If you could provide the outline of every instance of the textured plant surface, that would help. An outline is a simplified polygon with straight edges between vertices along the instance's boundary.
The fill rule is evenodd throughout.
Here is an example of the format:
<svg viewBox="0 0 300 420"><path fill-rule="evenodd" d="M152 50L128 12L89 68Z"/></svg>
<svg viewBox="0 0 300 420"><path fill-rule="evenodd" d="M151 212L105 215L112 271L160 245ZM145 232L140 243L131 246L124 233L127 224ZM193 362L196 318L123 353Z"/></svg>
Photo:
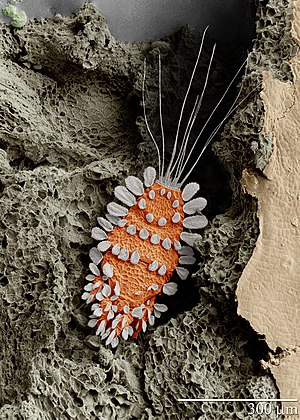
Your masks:
<svg viewBox="0 0 300 420"><path fill-rule="evenodd" d="M188 289L179 290L177 298L167 298L166 303L171 309L169 319L162 316L162 325L152 329L136 341L121 343L115 351L107 348L87 329L88 315L80 300L89 261L88 253L92 245L91 230L111 199L113 190L128 174L139 175L153 160L154 152L141 119L140 96L144 54L152 55L159 48L168 65L164 72L165 88L164 103L173 104L184 95L184 85L176 69L181 69L183 79L187 80L199 45L200 34L186 28L172 39L150 44L119 44L111 37L103 17L91 4L87 4L73 17L30 23L24 29L12 30L2 25L0 39L0 169L1 299L1 360L0 417L4 419L134 419L211 419L248 418L248 406L238 404L216 405L177 402L180 397L274 398L278 394L271 377L260 369L257 361L263 354L256 337L247 324L236 316L234 293L240 273L250 257L257 236L256 207L254 200L242 194L239 181L244 166L262 167L271 151L271 142L259 135L261 112L259 102L251 102L225 129L225 140L214 148L228 171L229 184L220 188L232 195L232 204L226 212L219 203L221 195L214 199L214 186L207 195L201 176L195 175L203 188L200 194L217 203L210 215L218 214L207 228L197 256L200 267L194 279L190 279ZM292 44L286 42L280 53L273 46L284 37L286 5L269 2L268 7L262 6L253 61L257 61L265 41L274 60L273 69L280 74L287 74L280 66L282 56L292 54ZM149 115L154 133L157 98L157 69L154 64L147 78ZM172 107L166 114L166 125L172 134L177 123ZM211 99L217 86L212 84L207 96ZM215 177L223 178L217 164ZM199 166L203 173L204 163Z"/></svg>

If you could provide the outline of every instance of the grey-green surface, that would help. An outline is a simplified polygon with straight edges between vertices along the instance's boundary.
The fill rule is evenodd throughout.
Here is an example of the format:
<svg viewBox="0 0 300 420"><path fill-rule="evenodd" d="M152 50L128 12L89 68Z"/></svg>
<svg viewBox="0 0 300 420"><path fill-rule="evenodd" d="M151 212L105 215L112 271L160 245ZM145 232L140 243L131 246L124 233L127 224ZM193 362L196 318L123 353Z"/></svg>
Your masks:
<svg viewBox="0 0 300 420"><path fill-rule="evenodd" d="M212 32L220 44L224 42L231 44L238 45L249 42L253 35L252 21L253 17L253 0L226 0L225 3L219 0L132 0L86 0L94 5L105 14L112 35L119 40L129 42L149 40L155 40L179 30L184 25L189 24L197 27L202 30L209 24ZM67 16L77 11L84 2L83 0L0 0L0 6L9 3L16 2L17 10L24 10L30 20L34 18L40 19L51 17L56 14ZM2 17L0 13L0 21Z"/></svg>
<svg viewBox="0 0 300 420"><path fill-rule="evenodd" d="M214 148L230 174L229 183L232 189L232 205L225 213L217 215L205 232L199 255L200 268L196 276L197 301L192 308L178 311L167 323L151 330L136 341L122 343L115 352L101 344L86 326L89 311L82 304L80 298L88 265L88 251L92 244L90 232L112 196L113 189L128 174L140 175L146 165L154 162L154 150L145 131L139 106L144 56L148 57L150 65L147 81L149 107L157 98L155 58L159 46L165 63L166 103L184 90L174 68L181 67L187 81L201 35L188 28L163 43L120 44L112 38L100 13L91 5L85 5L77 16L31 23L23 29L10 29L1 25L0 44L0 172L1 252L0 263L1 325L1 358L0 419L7 419L221 419L251 419L247 405L239 404L179 403L176 398L273 398L278 396L272 377L249 357L249 345L259 343L248 325L236 316L234 292L239 277L252 252L258 232L255 201L241 193L239 181L244 166L264 167L272 147L260 133L262 122L261 106L256 93L226 127L223 141ZM264 65L282 77L288 74L282 60L293 53L292 42L286 37L288 4L269 2L269 6L259 6L260 27L248 80L245 91L258 82L259 69ZM172 132L174 125L172 107L166 118ZM148 112L155 131L154 112ZM257 348L258 358L263 355Z"/></svg>

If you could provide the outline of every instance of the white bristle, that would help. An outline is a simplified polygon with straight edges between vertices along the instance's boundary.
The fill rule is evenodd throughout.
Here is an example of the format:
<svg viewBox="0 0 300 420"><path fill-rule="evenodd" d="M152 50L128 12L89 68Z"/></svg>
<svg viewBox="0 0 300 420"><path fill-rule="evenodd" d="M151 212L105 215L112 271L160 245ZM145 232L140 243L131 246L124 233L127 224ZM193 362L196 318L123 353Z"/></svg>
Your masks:
<svg viewBox="0 0 300 420"><path fill-rule="evenodd" d="M154 190L150 190L148 194L149 197L152 201L155 197L155 191Z"/></svg>
<svg viewBox="0 0 300 420"><path fill-rule="evenodd" d="M168 307L164 304L155 303L154 306L155 309L160 312L166 312L168 309Z"/></svg>
<svg viewBox="0 0 300 420"><path fill-rule="evenodd" d="M160 218L158 221L158 225L161 227L166 225L167 221L164 217Z"/></svg>
<svg viewBox="0 0 300 420"><path fill-rule="evenodd" d="M198 197L184 204L183 209L184 212L189 215L195 214L197 211L201 211L205 208L207 204L207 200L206 199L202 197Z"/></svg>
<svg viewBox="0 0 300 420"><path fill-rule="evenodd" d="M112 322L112 327L114 330L120 321L122 317L121 313L120 315L119 313Z"/></svg>
<svg viewBox="0 0 300 420"><path fill-rule="evenodd" d="M163 293L169 296L171 296L175 294L177 292L178 288L177 284L174 282L169 282L164 285L162 291L163 289Z"/></svg>
<svg viewBox="0 0 300 420"><path fill-rule="evenodd" d="M126 205L130 207L136 204L136 200L134 195L125 187L123 186L117 186L114 191L115 197L125 204Z"/></svg>
<svg viewBox="0 0 300 420"><path fill-rule="evenodd" d="M102 283L101 281L97 281L96 283L93 283L93 290L99 289L101 287Z"/></svg>
<svg viewBox="0 0 300 420"><path fill-rule="evenodd" d="M84 292L81 297L82 300L88 300L90 296L91 296L89 292Z"/></svg>
<svg viewBox="0 0 300 420"><path fill-rule="evenodd" d="M101 241L99 240L103 240L107 238L107 236L106 232L98 227L94 227L92 230L91 236L95 239Z"/></svg>
<svg viewBox="0 0 300 420"><path fill-rule="evenodd" d="M101 252L95 247L92 247L89 252L89 256L93 263L97 265L100 263L103 258L103 256Z"/></svg>
<svg viewBox="0 0 300 420"><path fill-rule="evenodd" d="M98 317L102 316L103 312L101 308L99 307L94 311L94 315L97 317Z"/></svg>
<svg viewBox="0 0 300 420"><path fill-rule="evenodd" d="M116 332L117 331L113 330L108 337L105 344L108 345L111 343L115 336Z"/></svg>
<svg viewBox="0 0 300 420"><path fill-rule="evenodd" d="M102 270L104 275L108 277L109 278L113 276L113 268L110 263L105 263L103 266Z"/></svg>
<svg viewBox="0 0 300 420"><path fill-rule="evenodd" d="M111 328L110 328L105 331L107 332L103 332L101 336L101 337L103 340L107 338L110 334L111 332Z"/></svg>
<svg viewBox="0 0 300 420"><path fill-rule="evenodd" d="M127 261L129 258L129 252L127 248L121 248L120 252L118 256L118 257L120 260Z"/></svg>
<svg viewBox="0 0 300 420"><path fill-rule="evenodd" d="M186 280L187 276L188 278L189 273L190 272L186 269L182 267L177 267L175 270L180 278L182 280Z"/></svg>
<svg viewBox="0 0 300 420"><path fill-rule="evenodd" d="M196 259L196 258L190 255L185 255L187 256L181 256L179 259L179 263L183 265L191 265L195 263Z"/></svg>
<svg viewBox="0 0 300 420"><path fill-rule="evenodd" d="M146 240L149 236L149 232L145 229L143 228L139 233L139 237L144 240Z"/></svg>
<svg viewBox="0 0 300 420"><path fill-rule="evenodd" d="M143 310L141 306L137 307L135 307L132 311L132 313L131 311L133 317L141 319L143 315Z"/></svg>
<svg viewBox="0 0 300 420"><path fill-rule="evenodd" d="M150 264L148 265L148 269L151 271L156 271L158 268L158 262L159 261L155 260Z"/></svg>
<svg viewBox="0 0 300 420"><path fill-rule="evenodd" d="M111 231L113 230L113 226L109 221L102 217L98 217L97 220L97 221L101 227L107 231Z"/></svg>
<svg viewBox="0 0 300 420"><path fill-rule="evenodd" d="M97 292L96 294L96 298L98 301L102 301L104 298L104 297L101 292Z"/></svg>
<svg viewBox="0 0 300 420"><path fill-rule="evenodd" d="M154 219L154 217L152 213L148 213L146 216L146 219L148 223L152 223Z"/></svg>
<svg viewBox="0 0 300 420"><path fill-rule="evenodd" d="M147 167L144 172L144 183L146 187L149 187L153 185L155 181L156 177L156 170L152 167Z"/></svg>
<svg viewBox="0 0 300 420"><path fill-rule="evenodd" d="M130 310L129 306L128 305L124 305L123 310L125 314L128 314Z"/></svg>
<svg viewBox="0 0 300 420"><path fill-rule="evenodd" d="M157 311L159 310L154 309L154 315L156 318L160 318L161 316L161 312Z"/></svg>
<svg viewBox="0 0 300 420"><path fill-rule="evenodd" d="M122 325L121 323L122 327L122 328L126 328L127 323L128 325L128 321L127 316L126 318L123 314Z"/></svg>
<svg viewBox="0 0 300 420"><path fill-rule="evenodd" d="M138 203L138 207L141 209L145 209L146 207L146 200L143 198L139 200Z"/></svg>
<svg viewBox="0 0 300 420"><path fill-rule="evenodd" d="M194 251L192 247L190 246L182 246L182 247L179 251L178 249L178 254L181 255L189 255L193 256L194 255Z"/></svg>
<svg viewBox="0 0 300 420"><path fill-rule="evenodd" d="M115 317L114 312L113 310L110 310L107 316L107 320L111 320L114 319L114 315Z"/></svg>
<svg viewBox="0 0 300 420"><path fill-rule="evenodd" d="M203 215L198 215L194 216L191 216L183 219L183 225L185 228L192 229L200 229L205 227L208 223L208 222L207 218Z"/></svg>
<svg viewBox="0 0 300 420"><path fill-rule="evenodd" d="M102 320L99 325L98 330L97 328L96 335L102 334L100 333L104 332L106 324L106 321L104 320Z"/></svg>
<svg viewBox="0 0 300 420"><path fill-rule="evenodd" d="M99 244L97 246L98 250L102 252L104 252L108 250L111 246L111 242L109 241L101 241L103 242L99 242Z"/></svg>
<svg viewBox="0 0 300 420"><path fill-rule="evenodd" d="M202 236L200 234L187 232L182 232L180 235L180 239L184 242L193 247L196 240L201 240L202 238Z"/></svg>
<svg viewBox="0 0 300 420"><path fill-rule="evenodd" d="M135 265L135 264L139 264L138 263L140 259L140 258L139 254L137 250L135 250L132 254L130 260L131 263Z"/></svg>
<svg viewBox="0 0 300 420"><path fill-rule="evenodd" d="M107 207L108 212L113 216L116 216L120 217L125 216L128 214L128 209L123 206L120 205L114 202L112 202L108 204Z"/></svg>
<svg viewBox="0 0 300 420"><path fill-rule="evenodd" d="M145 332L147 328L147 324L146 321L142 320L142 328L143 332Z"/></svg>
<svg viewBox="0 0 300 420"><path fill-rule="evenodd" d="M175 199L172 204L172 206L173 208L177 208L179 205L179 200Z"/></svg>
<svg viewBox="0 0 300 420"><path fill-rule="evenodd" d="M125 180L126 187L134 194L137 196L139 196L143 194L144 190L143 183L137 177L133 176L128 176Z"/></svg>
<svg viewBox="0 0 300 420"><path fill-rule="evenodd" d="M97 266L93 263L90 263L89 266L90 271L96 276L99 276L100 275L100 271Z"/></svg>
<svg viewBox="0 0 300 420"><path fill-rule="evenodd" d="M165 275L166 273L166 267L167 266L163 265L159 268L158 273L160 275Z"/></svg>
<svg viewBox="0 0 300 420"><path fill-rule="evenodd" d="M117 216L112 216L111 214L107 213L106 212L105 216L109 222L113 224L114 225L118 225L118 223L121 219Z"/></svg>
<svg viewBox="0 0 300 420"><path fill-rule="evenodd" d="M198 191L200 187L198 183L192 182L194 183L190 183L185 186L182 192L182 199L185 201L189 201Z"/></svg>
<svg viewBox="0 0 300 420"><path fill-rule="evenodd" d="M105 283L103 286L102 291L101 291L103 296L106 297L110 296L111 292L111 289L109 285Z"/></svg>
<svg viewBox="0 0 300 420"><path fill-rule="evenodd" d="M148 291L151 290L157 291L159 288L160 287L156 284L154 283L150 285L147 289Z"/></svg>
<svg viewBox="0 0 300 420"><path fill-rule="evenodd" d="M133 328L131 328L133 327L129 325L128 328L128 332L129 336L132 336L134 332Z"/></svg>
<svg viewBox="0 0 300 420"><path fill-rule="evenodd" d="M119 244L117 244L113 246L112 250L112 254L117 256L119 253L121 248Z"/></svg>
<svg viewBox="0 0 300 420"><path fill-rule="evenodd" d="M181 249L181 245L179 241L178 240L174 240L174 246L175 250L179 251Z"/></svg>
<svg viewBox="0 0 300 420"><path fill-rule="evenodd" d="M120 284L117 280L115 285L114 292L118 297L120 294Z"/></svg>
<svg viewBox="0 0 300 420"><path fill-rule="evenodd" d="M84 286L84 290L89 292L93 290L93 283L88 283L88 284Z"/></svg>
<svg viewBox="0 0 300 420"><path fill-rule="evenodd" d="M99 308L99 304L98 303L94 303L91 307L91 310L94 311Z"/></svg>
<svg viewBox="0 0 300 420"><path fill-rule="evenodd" d="M126 327L122 330L122 334L121 332L122 336L122 338L125 340L129 339L128 338L128 329Z"/></svg>
<svg viewBox="0 0 300 420"><path fill-rule="evenodd" d="M115 337L111 342L111 347L114 348L118 346L119 342L119 337Z"/></svg>
<svg viewBox="0 0 300 420"><path fill-rule="evenodd" d="M98 319L96 318L92 319L88 322L87 326L92 328L95 327L98 321Z"/></svg>
<svg viewBox="0 0 300 420"><path fill-rule="evenodd" d="M173 223L177 223L179 222L181 218L180 213L176 212L178 213L175 213L172 217L172 221Z"/></svg>
<svg viewBox="0 0 300 420"><path fill-rule="evenodd" d="M127 225L126 232L131 235L135 235L136 233L136 226L133 224L132 224L128 226Z"/></svg>
<svg viewBox="0 0 300 420"><path fill-rule="evenodd" d="M158 234L153 234L150 239L150 242L155 245L158 244L159 244L160 240L160 235Z"/></svg>
<svg viewBox="0 0 300 420"><path fill-rule="evenodd" d="M168 237L164 239L162 243L162 247L167 250L169 250L170 249L172 244L171 243L170 237L169 239Z"/></svg>

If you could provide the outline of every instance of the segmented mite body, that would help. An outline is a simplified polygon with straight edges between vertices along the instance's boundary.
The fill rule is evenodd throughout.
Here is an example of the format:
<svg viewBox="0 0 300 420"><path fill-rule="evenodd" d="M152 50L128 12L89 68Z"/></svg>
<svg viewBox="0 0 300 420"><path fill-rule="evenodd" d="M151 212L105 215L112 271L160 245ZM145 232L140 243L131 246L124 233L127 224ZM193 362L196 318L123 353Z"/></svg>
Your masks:
<svg viewBox="0 0 300 420"><path fill-rule="evenodd" d="M145 331L148 323L152 326L156 317L167 310L166 305L155 303L158 294L173 295L177 290L177 283L170 281L175 269L181 279L185 280L190 272L184 267L195 263L192 246L196 240L201 238L200 234L184 231L184 229L199 229L207 224L206 216L192 213L204 209L207 200L201 197L190 200L200 187L197 183L190 183L182 191L169 188L156 180L156 170L149 166L144 173L144 185L137 177L129 176L125 181L126 186L117 186L114 193L118 200L127 205L129 209L115 202L108 203L108 213L106 218L98 217L99 226L92 229L92 237L99 241L97 247L91 249L90 254L92 261L90 268L93 274L86 276L90 282L85 288L86 292L81 296L89 302L97 301L92 306L93 314L88 326L93 327L98 326L96 333L107 339L105 344L117 345L119 335L126 339L131 335L134 339L141 330ZM184 241L187 245L181 246Z"/></svg>
<svg viewBox="0 0 300 420"><path fill-rule="evenodd" d="M186 102L201 53L205 34L205 29L199 51L182 106L171 158L166 171L164 167L165 144L161 105L161 65L159 56L159 108L162 144L160 149L149 127L145 109L145 89L146 61L144 69L143 90L143 106L145 123L149 134L156 148L158 157L158 175L153 167L146 168L144 172L144 182L134 176L130 176L125 179L125 186L117 186L114 191L116 200L108 204L106 218L98 217L99 227L92 228L92 237L99 242L90 251L90 269L92 274L87 275L88 284L84 288L83 299L92 304L91 308L93 312L88 323L91 328L96 327L96 334L106 341L106 345L117 346L121 335L125 340L129 337L136 338L141 330L145 331L148 324L152 325L167 309L166 304L156 303L156 297L162 294L173 295L177 290L177 283L170 281L175 270L181 280L185 280L189 273L187 267L195 263L193 248L195 241L202 238L197 231L206 226L208 222L205 216L201 213L207 203L205 198L195 196L199 190L199 185L193 182L183 186L222 123L235 108L235 102L221 122L212 133L185 176L183 175L194 148L206 125L226 94L234 78L216 106L187 154L187 146L192 128L200 108L207 83L215 48L214 45L202 93L197 97L180 146L177 147L182 117Z"/></svg>

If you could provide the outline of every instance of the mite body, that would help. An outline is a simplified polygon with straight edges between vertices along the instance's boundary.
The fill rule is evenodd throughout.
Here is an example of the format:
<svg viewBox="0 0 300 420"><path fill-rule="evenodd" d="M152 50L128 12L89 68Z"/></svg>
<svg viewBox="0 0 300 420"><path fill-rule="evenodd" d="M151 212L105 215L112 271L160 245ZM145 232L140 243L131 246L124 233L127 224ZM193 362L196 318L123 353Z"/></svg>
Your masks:
<svg viewBox="0 0 300 420"><path fill-rule="evenodd" d="M156 297L161 294L172 295L177 292L177 283L170 281L175 269L181 279L185 280L189 274L187 266L195 263L192 246L196 240L201 238L200 234L184 231L188 229L198 229L207 225L207 218L201 214L193 215L206 207L206 200L200 197L191 199L199 189L199 185L195 183L187 184L183 190L169 188L156 180L156 170L149 166L144 173L144 185L137 177L131 176L125 179L126 186L116 187L115 195L122 205L115 202L109 203L106 218L98 217L99 226L92 229L92 237L99 241L97 247L91 249L90 256L93 261L90 265L91 274L87 276L88 284L82 297L88 303L96 301L92 306L93 314L88 324L91 328L97 326L96 334L100 334L103 339L114 348L118 343L120 334L125 340L129 337L136 338L141 330L145 331L148 323L153 326L155 317L159 318L167 309L166 305L155 303Z"/></svg>
<svg viewBox="0 0 300 420"><path fill-rule="evenodd" d="M149 127L145 107L145 90L146 62L144 62L144 73L142 95L145 124L156 149L158 158L158 174L152 166L145 169L143 182L135 176L130 176L125 179L125 186L117 186L114 191L116 200L108 204L106 217L98 217L99 226L92 229L92 237L99 242L90 251L90 269L92 274L87 275L88 284L84 287L85 291L82 296L86 303L92 303L92 313L88 325L96 330L96 334L106 341L106 345L117 346L121 336L125 340L129 337L136 338L141 330L145 331L148 324L152 325L167 309L167 305L156 303L156 297L161 294L172 295L177 292L177 284L170 280L175 270L181 280L185 280L188 276L189 272L187 267L195 263L193 248L195 241L202 239L198 231L209 223L201 212L207 204L205 197L196 197L200 187L196 182L185 183L207 147L224 121L236 108L236 99L224 118L213 131L204 145L200 154L193 160L193 151L204 129L226 94L242 67L238 71L214 109L197 137L188 149L190 134L199 111L207 84L215 49L213 46L202 93L197 96L180 145L178 140L183 114L193 79L202 51L206 28L204 32L198 54L181 109L170 162L165 170L165 144L161 102L161 69L160 56L158 61L159 67L159 110L161 133L161 143L160 148ZM192 159L191 167L186 171L187 163Z"/></svg>

